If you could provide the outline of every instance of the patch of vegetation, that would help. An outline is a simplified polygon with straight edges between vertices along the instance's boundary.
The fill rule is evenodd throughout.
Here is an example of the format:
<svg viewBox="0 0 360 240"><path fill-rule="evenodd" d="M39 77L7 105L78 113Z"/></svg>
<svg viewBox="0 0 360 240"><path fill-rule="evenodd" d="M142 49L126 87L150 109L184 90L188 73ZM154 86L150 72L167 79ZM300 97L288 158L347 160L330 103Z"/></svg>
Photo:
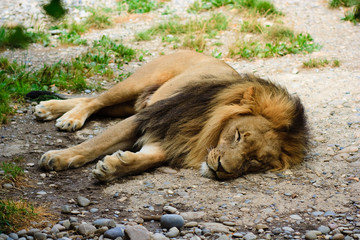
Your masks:
<svg viewBox="0 0 360 240"><path fill-rule="evenodd" d="M358 22L360 22L360 0L332 0L329 2L329 6L332 8L336 8L342 6L352 8L345 13L345 17L341 20L349 21L353 22L355 24Z"/></svg>
<svg viewBox="0 0 360 240"><path fill-rule="evenodd" d="M61 0L51 0L50 3L43 6L44 11L50 16L57 20L58 19L62 18L66 13L67 11L63 8Z"/></svg>
<svg viewBox="0 0 360 240"><path fill-rule="evenodd" d="M259 13L263 15L282 15L281 11L276 10L275 6L270 2L265 0L197 0L192 4L188 10L190 12L196 12L210 10L216 8L218 8L224 6L230 6L231 8L242 9L246 9L251 11L254 13Z"/></svg>
<svg viewBox="0 0 360 240"><path fill-rule="evenodd" d="M0 49L9 48L27 48L29 44L34 43L41 43L45 45L48 45L49 41L49 35L41 32L37 33L29 31L27 31L23 26L19 26L9 27L3 26L1 27L0 28Z"/></svg>
<svg viewBox="0 0 360 240"><path fill-rule="evenodd" d="M277 56L283 56L289 54L306 53L310 53L314 51L318 50L322 47L318 44L313 42L312 37L308 34L303 34L301 33L287 39L289 40L285 42L279 41L275 41L263 43L256 41L237 41L233 47L229 51L229 55L232 57L238 56L249 59L254 58L265 58Z"/></svg>
<svg viewBox="0 0 360 240"><path fill-rule="evenodd" d="M182 42L183 46L199 51L203 51L205 47L206 43L206 38L212 38L216 36L219 31L226 30L228 26L228 19L224 14L218 13L216 14L212 14L210 18L206 19L196 20L190 20L186 23L182 23L177 19L162 23L143 32L136 34L136 40L139 41L151 40L153 36L161 35L163 41L169 43L173 42L178 43Z"/></svg>
<svg viewBox="0 0 360 240"><path fill-rule="evenodd" d="M118 9L121 11L125 10L130 13L146 13L157 9L163 6L163 3L161 2L156 1L152 0L121 0L119 1L118 2Z"/></svg>
<svg viewBox="0 0 360 240"><path fill-rule="evenodd" d="M331 61L327 60L326 58L322 59L318 59L314 58L316 59L309 59L308 61L304 62L303 63L303 67L308 68L316 68L329 66L329 65L333 67L339 67L340 65L340 61L336 59Z"/></svg>
<svg viewBox="0 0 360 240"><path fill-rule="evenodd" d="M11 63L5 58L0 58L0 123L5 123L7 120L7 115L13 112L9 102L14 101L23 101L24 97L28 92L40 90L47 91L54 87L60 90L71 90L77 92L87 89L100 89L100 84L91 84L87 82L87 78L96 75L101 77L112 78L114 74L114 69L108 65L111 63L116 63L119 69L125 62L128 62L136 57L136 51L121 44L116 43L104 35L99 41L94 41L93 46L90 51L77 57L69 62L60 62L50 65L45 64L42 68L35 70L28 69L25 64L19 64L15 61Z"/></svg>
<svg viewBox="0 0 360 240"><path fill-rule="evenodd" d="M0 170L4 171L3 179L8 180L16 181L16 180L19 176L23 176L24 174L24 170L19 166L12 162L2 162L2 164L0 164Z"/></svg>

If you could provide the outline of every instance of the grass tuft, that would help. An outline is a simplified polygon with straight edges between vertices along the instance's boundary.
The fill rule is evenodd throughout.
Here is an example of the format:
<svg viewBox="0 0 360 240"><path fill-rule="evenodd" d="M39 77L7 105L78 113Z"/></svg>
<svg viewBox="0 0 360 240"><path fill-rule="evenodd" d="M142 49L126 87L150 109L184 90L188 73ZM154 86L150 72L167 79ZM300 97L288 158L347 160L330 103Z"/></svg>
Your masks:
<svg viewBox="0 0 360 240"><path fill-rule="evenodd" d="M303 67L308 68L316 68L329 66L329 65L333 67L340 67L340 61L336 59L332 61L327 60L326 58L322 59L318 59L314 58L316 59L309 59L308 61L304 62L303 63Z"/></svg>
<svg viewBox="0 0 360 240"><path fill-rule="evenodd" d="M157 9L163 6L163 3L161 2L156 1L152 0L140 0L142 1L136 0L122 0L118 1L118 9L121 11L125 10L130 13L146 13Z"/></svg>
<svg viewBox="0 0 360 240"><path fill-rule="evenodd" d="M14 48L22 48L22 49L26 48L32 43L37 43L37 42L45 44L43 45L48 45L49 41L49 35L41 32L37 33L29 31L27 31L24 27L19 25L20 26L8 27L3 27L5 26L0 27L0 49L9 48L13 49Z"/></svg>

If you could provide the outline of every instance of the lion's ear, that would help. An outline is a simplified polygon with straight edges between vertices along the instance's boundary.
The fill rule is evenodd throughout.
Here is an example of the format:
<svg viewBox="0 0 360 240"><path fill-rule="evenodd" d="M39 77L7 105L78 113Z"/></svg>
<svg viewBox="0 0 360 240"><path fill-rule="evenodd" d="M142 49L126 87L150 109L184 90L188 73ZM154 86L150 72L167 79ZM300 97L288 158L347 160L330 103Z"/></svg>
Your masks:
<svg viewBox="0 0 360 240"><path fill-rule="evenodd" d="M248 100L253 100L253 99L255 95L256 88L253 86L250 87L245 91L243 95L243 99Z"/></svg>

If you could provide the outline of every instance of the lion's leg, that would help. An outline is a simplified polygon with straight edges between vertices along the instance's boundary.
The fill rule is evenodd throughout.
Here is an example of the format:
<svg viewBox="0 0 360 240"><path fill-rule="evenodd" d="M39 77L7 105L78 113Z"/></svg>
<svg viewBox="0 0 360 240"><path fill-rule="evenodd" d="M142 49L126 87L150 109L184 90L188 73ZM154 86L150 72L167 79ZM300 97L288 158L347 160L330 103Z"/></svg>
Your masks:
<svg viewBox="0 0 360 240"><path fill-rule="evenodd" d="M142 172L150 168L158 166L162 163L166 161L166 155L159 143L145 144L140 151L135 153L128 151L118 151L111 155L107 156L101 161L98 162L93 172L96 178L102 181L108 181L124 176Z"/></svg>
<svg viewBox="0 0 360 240"><path fill-rule="evenodd" d="M42 156L39 162L39 166L47 170L63 170L69 168L74 168L79 167L93 160L102 155L109 154L114 152L119 149L130 149L133 145L135 141L134 133L136 126L136 116L132 116L109 128L99 135L80 144L63 150L55 150L47 152Z"/></svg>
<svg viewBox="0 0 360 240"><path fill-rule="evenodd" d="M62 115L66 112L72 109L78 104L82 102L85 102L89 100L88 98L72 98L74 99L60 100L56 100L42 101L37 105L35 107L34 113L35 117L39 120L47 121L55 119Z"/></svg>

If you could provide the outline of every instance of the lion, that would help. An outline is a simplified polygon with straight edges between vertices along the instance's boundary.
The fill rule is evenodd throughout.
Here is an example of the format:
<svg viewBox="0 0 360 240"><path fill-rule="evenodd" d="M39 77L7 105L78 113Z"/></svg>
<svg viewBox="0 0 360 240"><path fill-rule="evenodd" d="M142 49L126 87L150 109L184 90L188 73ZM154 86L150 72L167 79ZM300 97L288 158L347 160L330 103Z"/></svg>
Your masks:
<svg viewBox="0 0 360 240"><path fill-rule="evenodd" d="M66 149L48 151L40 159L39 166L46 170L64 170L70 168L77 168L102 156L102 160L98 161L92 172L95 177L101 181L110 181L124 176L136 174L166 164L176 168L192 168L199 169L202 176L217 179L233 179L248 173L261 172L269 170L280 171L302 162L307 149L308 135L306 118L303 105L298 97L290 95L286 89L268 80L261 79L250 74L240 74L223 61L193 51L181 51L170 55L166 55L146 64L128 78L96 97L43 101L36 106L34 112L37 119L45 121L56 119L56 128L65 131L75 131L82 128L87 118L93 114L125 118L99 135L80 144Z"/></svg>

